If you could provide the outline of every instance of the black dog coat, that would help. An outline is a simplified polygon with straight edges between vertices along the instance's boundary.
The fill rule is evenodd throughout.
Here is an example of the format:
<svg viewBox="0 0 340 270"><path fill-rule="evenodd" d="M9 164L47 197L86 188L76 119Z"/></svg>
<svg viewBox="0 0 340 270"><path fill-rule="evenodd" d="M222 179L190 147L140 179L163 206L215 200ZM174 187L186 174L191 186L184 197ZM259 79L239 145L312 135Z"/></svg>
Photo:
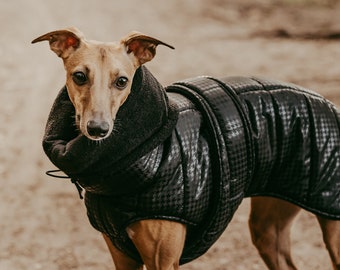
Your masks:
<svg viewBox="0 0 340 270"><path fill-rule="evenodd" d="M129 239L125 230L129 224L142 219L164 219L173 220L187 224L187 237L180 263L186 263L205 253L223 232L244 197L253 196L274 196L294 203L318 215L331 219L340 219L340 126L339 113L333 105L320 96L294 85L254 78L232 77L219 80L207 77L201 77L173 84L164 90L145 67L137 69L130 95L117 114L117 126L113 133L99 144L86 138L75 129L73 106L68 97L66 88L63 88L56 100L49 117L43 142L44 150L52 162L86 190L85 202L91 224L98 230L108 235L116 247L136 260L141 261L137 251Z"/></svg>

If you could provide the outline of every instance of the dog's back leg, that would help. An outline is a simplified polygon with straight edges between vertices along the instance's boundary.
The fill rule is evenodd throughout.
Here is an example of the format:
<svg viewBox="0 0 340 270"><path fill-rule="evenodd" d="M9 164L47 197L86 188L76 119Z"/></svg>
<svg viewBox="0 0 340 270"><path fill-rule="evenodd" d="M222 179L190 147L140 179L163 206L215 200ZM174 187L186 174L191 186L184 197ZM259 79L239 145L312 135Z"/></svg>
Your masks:
<svg viewBox="0 0 340 270"><path fill-rule="evenodd" d="M297 270L292 260L290 252L290 230L293 220L299 212L300 208L294 205L279 199L268 197L255 197L251 199L251 211L249 221L249 226L254 246L255 245L268 268L272 270Z"/></svg>
<svg viewBox="0 0 340 270"><path fill-rule="evenodd" d="M116 268L114 269L119 270L142 270L144 266L138 263L121 252L116 248L114 246L109 238L109 237L104 234L103 235L103 236L108 247L113 260Z"/></svg>
<svg viewBox="0 0 340 270"><path fill-rule="evenodd" d="M338 220L329 220L324 218L318 217L318 220L323 233L323 238L326 246L329 252L330 256L332 260L333 266L335 270L340 270L340 221Z"/></svg>

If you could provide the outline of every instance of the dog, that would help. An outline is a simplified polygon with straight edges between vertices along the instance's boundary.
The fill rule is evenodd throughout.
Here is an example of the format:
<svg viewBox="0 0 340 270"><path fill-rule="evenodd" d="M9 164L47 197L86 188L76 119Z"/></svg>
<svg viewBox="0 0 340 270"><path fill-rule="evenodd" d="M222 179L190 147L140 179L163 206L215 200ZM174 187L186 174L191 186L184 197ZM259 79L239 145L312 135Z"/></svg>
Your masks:
<svg viewBox="0 0 340 270"><path fill-rule="evenodd" d="M136 32L131 33L116 43L107 43L86 40L83 34L75 27L51 32L37 38L31 42L49 41L50 47L63 61L67 75L66 84L53 107L45 132L54 134L45 136L44 147L46 153L53 162L86 190L86 204L92 225L101 232L112 256L116 269L143 269L143 264L148 269L179 269L180 264L185 263L203 254L211 245L200 249L201 242L197 240L198 228L183 219L174 217L169 218L172 214L154 214L133 219L128 219L136 212L129 205L139 206L135 199L136 195L147 191L160 183L155 180L146 180L141 184L132 180L136 175L147 174L160 175L152 171L152 164L156 163L159 168L166 158L171 163L177 153L166 150L170 142L178 140L182 132L185 139L198 141L199 162L192 158L192 162L200 167L199 172L205 180L195 186L195 196L199 197L202 192L205 181L212 173L212 163L205 157L211 150L207 150L210 133L199 138L193 133L187 134L187 124L182 130L177 126L184 125L187 115L193 115L194 119L189 126L195 129L195 123L206 121L201 119L214 118L214 113L208 113L203 117L195 110L202 98L193 89L218 85L212 90L222 88L225 93L229 83L208 78L199 78L195 81L182 82L169 88L169 93L165 94L161 91L154 94L152 88L161 87L153 80L145 90L156 96L147 103L148 97L144 98L138 91L134 93L133 89L143 87L144 79L137 79L140 73L148 73L143 68L143 64L154 59L157 45L163 45L173 49L171 45L149 36ZM316 214L334 269L340 269L339 160L339 122L339 116L334 116L333 106L329 111L335 125L334 132L331 136L335 149L332 153L333 157L333 178L338 190L324 191L322 196L332 193L336 197L331 200L337 212L329 216L326 210L315 211L306 203L295 201L289 197L279 196L273 193L258 192L252 181L242 185L242 196L237 198L228 220L209 241L214 242L226 226L244 196L251 196L251 208L249 226L253 242L269 269L276 270L288 270L297 269L290 255L290 229L293 221L302 207ZM252 154L258 145L253 137L259 136L249 122L258 122L256 113L244 109L245 104L238 101L240 96L246 97L249 86L244 86L236 93L231 91L226 98L228 102L232 99L236 105L229 104L229 110L239 115L239 122L250 128L244 128L239 125L230 132L227 142L227 149L233 149L234 138L240 141L238 146L247 158L244 166L248 168L243 177L245 178L257 173L266 172L266 166L262 172ZM96 152L99 147L110 149L116 166L115 181L119 181L122 171L133 174L131 178L109 187L110 193L101 187L108 184L105 179L91 182L103 169L90 169L83 164L101 154ZM284 91L281 100L290 95L298 103L303 102L295 96L311 97L313 106L321 100L328 107L332 106L319 96L300 89L297 96L294 87L283 86L290 91ZM212 194L214 185L206 190L209 205L216 204L222 207L227 201L222 191L228 186L224 185L219 189L217 199ZM113 215L126 220L117 226L127 233L125 238L117 233L118 229L107 228L115 222ZM174 177L159 189L170 189L168 194L172 194L172 185L176 186L178 181ZM124 152L134 167L124 171ZM186 259L183 259L186 245L191 242L195 244ZM124 207L115 207L119 196L125 196ZM129 121L133 122L127 124L132 131L126 135L123 124ZM76 161L69 157L62 162L56 161L61 156L65 158L70 152ZM119 133L120 139L112 139L118 146L106 142ZM208 215L211 210L202 206L196 208ZM229 161L229 170L238 165L232 158ZM124 248L124 244L136 250L138 256ZM102 225L98 223L97 214L106 218ZM267 102L263 96L258 104L265 108ZM189 95L198 100L196 105L187 99ZM188 163L184 169L199 171ZM274 136L268 141L274 144L273 139L280 142L280 138ZM188 89L186 98L182 97L184 87ZM303 118L298 118L297 125L302 126ZM178 127L177 133L172 136L174 127ZM167 142L162 147L158 147L162 140ZM240 130L247 135L239 138ZM303 143L303 136L296 135ZM186 153L182 153L184 157L191 158ZM86 147L91 147L91 151L86 152ZM210 224L205 217L205 226ZM209 163L209 169L202 168ZM234 152L229 158L240 153ZM210 105L202 102L202 107ZM150 171L140 173L145 168ZM143 112L154 109L148 114ZM107 210L101 210L104 204ZM148 133L147 126L153 133ZM276 129L285 125L281 123ZM160 125L164 131L159 132ZM191 251L196 253L190 257ZM250 84L255 85L255 79ZM160 102L163 107L157 107ZM180 175L187 175L182 171ZM181 191L180 187L174 191ZM154 132L157 136L151 137ZM178 117L176 110L180 112Z"/></svg>

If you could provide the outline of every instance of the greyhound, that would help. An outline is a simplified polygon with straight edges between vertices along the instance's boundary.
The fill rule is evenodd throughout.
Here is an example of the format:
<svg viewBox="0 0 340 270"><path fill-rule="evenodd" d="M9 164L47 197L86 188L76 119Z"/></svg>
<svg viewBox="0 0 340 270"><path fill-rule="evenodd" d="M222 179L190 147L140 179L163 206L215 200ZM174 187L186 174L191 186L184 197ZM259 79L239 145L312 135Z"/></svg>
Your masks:
<svg viewBox="0 0 340 270"><path fill-rule="evenodd" d="M120 110L129 98L136 70L145 63L154 59L157 45L163 45L173 49L172 46L157 39L134 31L116 43L108 43L86 40L81 32L76 27L50 32L35 39L31 42L49 41L50 47L63 61L66 72L66 84L67 94L74 109L76 125L81 135L89 141L104 142L115 130L120 123L116 120ZM182 254L188 234L189 226L177 220L152 218L137 220L126 226L125 230L142 260L138 260L113 243L113 237L103 232L104 239L112 256L116 269L121 270L143 269L143 264L148 269L179 269ZM297 269L293 262L290 252L290 229L293 221L301 208L287 201L271 197L256 196L251 198L251 209L249 221L249 226L253 242L269 269L276 270L288 270ZM323 239L330 255L334 269L340 269L340 221L338 220L316 215L323 233Z"/></svg>

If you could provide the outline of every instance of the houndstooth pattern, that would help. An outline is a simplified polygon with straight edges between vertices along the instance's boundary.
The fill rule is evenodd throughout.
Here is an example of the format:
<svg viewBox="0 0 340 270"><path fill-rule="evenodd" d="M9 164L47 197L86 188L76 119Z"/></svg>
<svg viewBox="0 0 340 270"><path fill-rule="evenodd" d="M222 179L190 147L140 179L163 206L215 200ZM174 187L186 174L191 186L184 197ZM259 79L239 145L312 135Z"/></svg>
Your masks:
<svg viewBox="0 0 340 270"><path fill-rule="evenodd" d="M186 243L180 262L186 263L203 254L217 239L227 226L240 203L245 196L274 196L290 201L315 213L329 218L340 219L340 142L339 113L334 106L319 95L295 85L259 78L230 77L219 80L206 77L200 77L176 83L168 88L170 100L177 105L179 116L176 127L171 135L166 141L125 170L119 172L119 177L133 177L149 184L138 194L131 194L115 197L98 195L88 192L86 198L86 203L90 220L94 227L110 236L113 243L121 250L136 260L141 259L125 232L127 224L140 219L155 218L175 220L187 224L188 231Z"/></svg>
<svg viewBox="0 0 340 270"><path fill-rule="evenodd" d="M238 94L249 116L252 130L255 139L254 144L256 159L254 175L247 196L261 195L278 197L292 202L321 216L334 219L340 219L340 192L339 188L340 174L339 167L340 163L339 142L340 135L339 124L339 112L334 105L316 93L292 84L285 83L259 78L244 78L236 77L227 79L227 81L239 81L232 87ZM249 86L252 81L253 87Z"/></svg>

